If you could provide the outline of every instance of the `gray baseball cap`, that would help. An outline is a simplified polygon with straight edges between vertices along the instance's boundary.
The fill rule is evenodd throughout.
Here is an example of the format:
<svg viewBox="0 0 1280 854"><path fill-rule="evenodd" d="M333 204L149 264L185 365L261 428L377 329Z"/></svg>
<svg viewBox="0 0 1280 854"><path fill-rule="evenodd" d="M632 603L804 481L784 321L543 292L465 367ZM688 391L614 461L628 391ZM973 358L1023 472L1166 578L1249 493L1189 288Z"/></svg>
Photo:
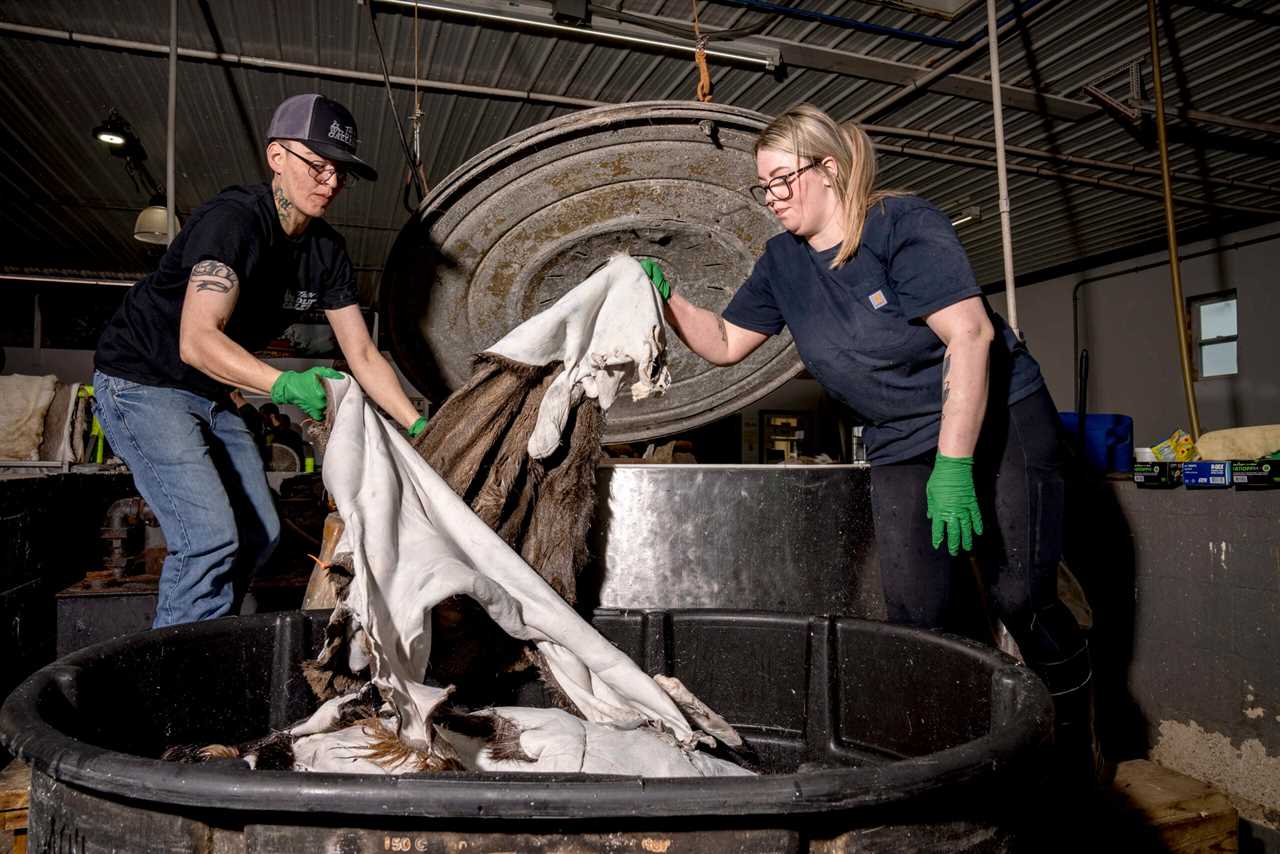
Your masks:
<svg viewBox="0 0 1280 854"><path fill-rule="evenodd" d="M320 94L305 94L289 97L277 107L268 128L267 142L280 139L301 141L314 152L338 164L344 165L361 178L368 180L377 180L377 172L373 167L356 156L358 137L355 121L350 112L340 104Z"/></svg>

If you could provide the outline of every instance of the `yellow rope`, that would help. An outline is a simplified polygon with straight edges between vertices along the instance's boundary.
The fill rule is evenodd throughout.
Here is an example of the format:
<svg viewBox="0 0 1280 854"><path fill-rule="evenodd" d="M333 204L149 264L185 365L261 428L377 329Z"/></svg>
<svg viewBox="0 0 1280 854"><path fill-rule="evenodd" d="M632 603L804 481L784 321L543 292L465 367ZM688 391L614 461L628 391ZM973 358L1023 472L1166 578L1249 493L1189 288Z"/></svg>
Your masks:
<svg viewBox="0 0 1280 854"><path fill-rule="evenodd" d="M697 0L692 0L693 18L693 27L696 40L695 61L699 77L696 89L697 99L701 102L709 104L712 100L712 85L705 50L707 38L701 34L698 16Z"/></svg>

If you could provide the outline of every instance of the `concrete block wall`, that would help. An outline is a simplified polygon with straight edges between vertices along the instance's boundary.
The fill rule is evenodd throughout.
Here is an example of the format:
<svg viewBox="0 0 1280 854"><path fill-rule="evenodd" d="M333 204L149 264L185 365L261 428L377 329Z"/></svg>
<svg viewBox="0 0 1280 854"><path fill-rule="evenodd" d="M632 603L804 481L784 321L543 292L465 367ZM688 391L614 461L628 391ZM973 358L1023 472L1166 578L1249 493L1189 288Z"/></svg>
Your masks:
<svg viewBox="0 0 1280 854"><path fill-rule="evenodd" d="M1127 682L1131 700L1145 724L1150 755L1162 764L1211 783L1233 795L1245 816L1280 827L1280 491L1192 490L1143 490L1126 481L1109 483L1130 536L1133 560L1132 643Z"/></svg>

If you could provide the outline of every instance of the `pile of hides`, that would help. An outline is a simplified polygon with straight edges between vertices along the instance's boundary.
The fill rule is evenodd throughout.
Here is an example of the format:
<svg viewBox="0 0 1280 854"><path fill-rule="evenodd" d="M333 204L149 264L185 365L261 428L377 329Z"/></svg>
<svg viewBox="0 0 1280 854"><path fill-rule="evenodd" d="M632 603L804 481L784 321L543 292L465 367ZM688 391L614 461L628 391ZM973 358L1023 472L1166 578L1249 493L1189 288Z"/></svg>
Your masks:
<svg viewBox="0 0 1280 854"><path fill-rule="evenodd" d="M1202 434L1195 444L1202 458L1209 460L1249 460L1260 459L1280 450L1280 425L1273 424L1218 430Z"/></svg>
<svg viewBox="0 0 1280 854"><path fill-rule="evenodd" d="M637 375L630 393L638 400L667 386L660 306L640 264L621 254L545 311L526 322L478 357L473 379L449 399L413 446L369 405L351 380L330 381L324 480L345 524L330 570L339 591L324 651L308 668L308 681L323 703L314 715L285 733L230 751L260 768L287 738L296 770L383 774L449 770L601 773L669 777L751 773L703 748L734 748L743 744L732 728L674 678L648 676L573 610L576 571L583 565L603 417L629 374ZM453 682L475 668L476 660L443 644L468 635L456 627L494 626L518 651L507 667L535 666L556 708L458 704ZM492 668L482 668L481 684L493 681ZM442 631L440 612L454 615ZM479 647L491 647L482 629Z"/></svg>
<svg viewBox="0 0 1280 854"><path fill-rule="evenodd" d="M38 451L44 434L46 415L55 396L57 381L55 375L33 376L14 374L0 376L0 459L31 461L40 459Z"/></svg>

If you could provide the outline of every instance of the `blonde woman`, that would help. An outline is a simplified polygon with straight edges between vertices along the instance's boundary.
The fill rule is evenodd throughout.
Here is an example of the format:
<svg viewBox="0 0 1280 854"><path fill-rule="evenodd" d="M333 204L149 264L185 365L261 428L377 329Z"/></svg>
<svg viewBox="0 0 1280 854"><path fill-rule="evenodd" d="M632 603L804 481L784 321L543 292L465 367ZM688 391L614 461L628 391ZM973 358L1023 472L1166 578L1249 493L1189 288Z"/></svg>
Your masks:
<svg viewBox="0 0 1280 854"><path fill-rule="evenodd" d="M1091 671L1086 641L1055 591L1064 510L1056 412L1035 360L985 302L949 218L923 198L876 190L873 146L861 128L837 123L815 107L802 104L778 116L762 132L755 146L758 184L750 189L758 202L768 207L786 230L769 241L750 275L720 317L672 293L660 270L646 262L666 305L666 318L692 351L718 365L740 362L772 335L789 328L807 369L828 391L861 414L871 467L872 503L885 597L890 621L930 629L958 629L968 623L957 610L953 587L968 571L957 553L974 549L980 556L990 599L1031 666L1044 678L1055 698L1060 741L1071 756L1095 764L1088 698Z"/></svg>

